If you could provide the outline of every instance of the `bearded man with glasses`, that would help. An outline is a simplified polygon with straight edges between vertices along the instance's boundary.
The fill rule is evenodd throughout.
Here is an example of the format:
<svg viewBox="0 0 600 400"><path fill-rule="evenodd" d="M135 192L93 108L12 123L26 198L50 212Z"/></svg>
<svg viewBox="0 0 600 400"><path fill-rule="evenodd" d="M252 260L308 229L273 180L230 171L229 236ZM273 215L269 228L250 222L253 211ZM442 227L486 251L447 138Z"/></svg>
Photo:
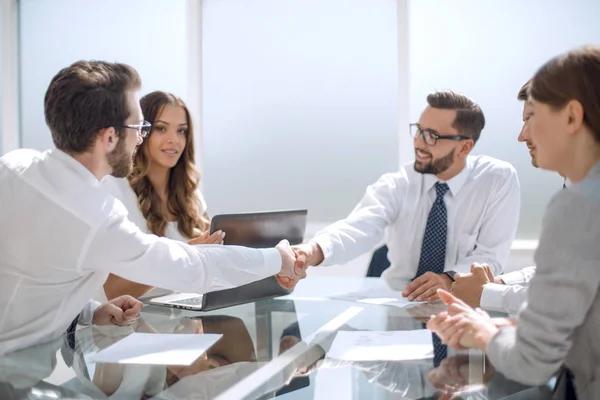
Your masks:
<svg viewBox="0 0 600 400"><path fill-rule="evenodd" d="M383 175L377 182L368 187L363 198L346 219L337 222L321 231L308 243L296 247L299 263L308 266L323 266L344 264L369 251L384 240L389 249L388 258L391 265L381 275L392 289L400 291L410 301L434 301L438 287L450 290L455 272L467 273L473 263L487 263L495 275L503 272L517 228L520 205L520 190L516 171L509 163L486 156L474 156L470 154L485 125L484 115L480 107L465 95L451 91L438 91L427 96L428 104L417 122L410 125L410 133L414 140L415 160L402 166L399 171Z"/></svg>

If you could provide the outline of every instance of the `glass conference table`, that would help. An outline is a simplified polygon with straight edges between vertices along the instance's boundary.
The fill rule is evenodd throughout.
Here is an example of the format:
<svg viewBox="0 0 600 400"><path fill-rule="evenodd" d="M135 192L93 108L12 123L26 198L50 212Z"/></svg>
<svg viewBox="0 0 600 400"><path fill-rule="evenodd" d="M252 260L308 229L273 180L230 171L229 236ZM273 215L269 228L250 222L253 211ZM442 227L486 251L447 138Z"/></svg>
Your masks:
<svg viewBox="0 0 600 400"><path fill-rule="evenodd" d="M328 299L331 294L381 287L384 283L378 279L310 277L300 283L292 295L204 313L153 306L144 307L140 320L130 327L83 327L57 340L0 357L0 399L210 399L403 399L461 398L466 399L532 399L551 398L551 386L527 387L508 380L495 371L482 353L475 351L461 352L435 347L434 358L416 361L342 361L327 356L338 331L379 331L420 330L429 315L444 309L444 304L424 304L403 308L374 304ZM92 363L89 357L134 332L157 333L218 333L223 335L219 341L190 365L108 364Z"/></svg>

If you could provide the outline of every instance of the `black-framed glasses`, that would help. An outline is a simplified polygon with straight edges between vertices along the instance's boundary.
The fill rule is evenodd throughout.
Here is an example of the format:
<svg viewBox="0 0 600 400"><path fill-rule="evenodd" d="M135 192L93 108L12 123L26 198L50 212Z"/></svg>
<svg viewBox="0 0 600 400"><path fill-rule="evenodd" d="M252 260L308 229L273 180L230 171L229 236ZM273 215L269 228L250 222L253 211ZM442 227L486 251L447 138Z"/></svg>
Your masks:
<svg viewBox="0 0 600 400"><path fill-rule="evenodd" d="M124 125L117 127L120 128L133 129L137 130L138 135L142 138L144 138L150 133L152 126L150 122L144 120L141 124L137 125Z"/></svg>
<svg viewBox="0 0 600 400"><path fill-rule="evenodd" d="M461 135L441 135L435 131L430 129L422 129L419 125L415 123L411 123L409 126L410 135L415 139L421 134L426 144L432 146L436 145L438 140L452 140L456 141L472 139L470 137Z"/></svg>

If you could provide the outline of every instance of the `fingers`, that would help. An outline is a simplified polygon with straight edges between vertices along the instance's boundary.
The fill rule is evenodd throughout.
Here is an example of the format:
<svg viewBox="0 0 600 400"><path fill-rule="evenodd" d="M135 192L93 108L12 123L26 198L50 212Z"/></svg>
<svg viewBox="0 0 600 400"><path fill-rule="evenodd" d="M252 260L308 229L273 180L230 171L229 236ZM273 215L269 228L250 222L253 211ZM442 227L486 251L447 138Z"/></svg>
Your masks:
<svg viewBox="0 0 600 400"><path fill-rule="evenodd" d="M200 236L196 238L191 239L187 244L194 245L220 244L223 244L224 239L226 234L223 231L219 230L211 234L207 231Z"/></svg>
<svg viewBox="0 0 600 400"><path fill-rule="evenodd" d="M114 305L124 310L132 308L137 308L139 312L144 304L137 299L129 295L123 295L118 297L117 297L109 302L109 303Z"/></svg>
<svg viewBox="0 0 600 400"><path fill-rule="evenodd" d="M492 271L489 265L487 264L483 264L482 266L487 277L490 282L494 282L494 276Z"/></svg>
<svg viewBox="0 0 600 400"><path fill-rule="evenodd" d="M296 257L296 259L294 267L296 269L303 269L305 270L308 266L308 255L306 251L302 250L298 247L292 247L292 249Z"/></svg>
<svg viewBox="0 0 600 400"><path fill-rule="evenodd" d="M207 231L200 236L192 239L187 242L187 243L191 245L195 245L202 244L203 241L209 236L209 232Z"/></svg>
<svg viewBox="0 0 600 400"><path fill-rule="evenodd" d="M420 301L420 296L424 295L428 290L428 289L436 287L435 286L435 281L427 281L422 284L422 285L415 289L412 293L408 295L408 300L411 301L416 300Z"/></svg>
<svg viewBox="0 0 600 400"><path fill-rule="evenodd" d="M431 303L435 302L435 301L439 300L439 297L437 293L437 290L435 290L435 292L430 298L429 296L428 302Z"/></svg>
<svg viewBox="0 0 600 400"><path fill-rule="evenodd" d="M124 314L125 318L130 319L134 318L134 319L139 317L143 304L142 302L137 301L135 305L126 310L125 310Z"/></svg>
<svg viewBox="0 0 600 400"><path fill-rule="evenodd" d="M454 304L458 304L469 309L471 308L466 304L466 303L454 296L452 294L447 291L443 289L438 289L437 292L438 295L441 300L448 305Z"/></svg>
<svg viewBox="0 0 600 400"><path fill-rule="evenodd" d="M465 329L464 326L458 326L458 323L457 325L458 329L457 330L447 341L447 345L452 348L456 350L465 350L466 348L465 346L461 345L461 341L465 333Z"/></svg>
<svg viewBox="0 0 600 400"><path fill-rule="evenodd" d="M415 279L410 283L402 294L405 297L409 297L410 300L410 295L412 295L414 291L420 287L427 281L431 278L430 273L426 273Z"/></svg>
<svg viewBox="0 0 600 400"><path fill-rule="evenodd" d="M124 313L122 309L111 303L105 305L103 311L110 317L105 319L103 318L99 321L98 325L106 325L110 322L116 325L121 325L124 320Z"/></svg>
<svg viewBox="0 0 600 400"><path fill-rule="evenodd" d="M490 282L489 281L488 275L487 275L483 266L474 264L471 266L471 270L473 274L477 281L482 283L486 282Z"/></svg>
<svg viewBox="0 0 600 400"><path fill-rule="evenodd" d="M448 316L445 320L438 324L437 332L441 339L444 344L448 344L450 340L460 329L464 327L463 318L460 316Z"/></svg>
<svg viewBox="0 0 600 400"><path fill-rule="evenodd" d="M289 243L287 240L281 240L276 247L280 254L282 263L281 270L278 275L289 278L296 276L295 272L296 256Z"/></svg>
<svg viewBox="0 0 600 400"><path fill-rule="evenodd" d="M431 316L429 320L426 325L427 328L435 332L437 332L440 325L448 315L449 314L446 311L439 313L436 315Z"/></svg>
<svg viewBox="0 0 600 400"><path fill-rule="evenodd" d="M481 267L482 266L478 263L472 263L470 268L470 272L473 273L476 269Z"/></svg>
<svg viewBox="0 0 600 400"><path fill-rule="evenodd" d="M448 305L448 313L451 315L464 314L473 312L473 309L467 305L463 305L455 303Z"/></svg>
<svg viewBox="0 0 600 400"><path fill-rule="evenodd" d="M210 235L205 241L205 244L223 244L226 233L222 231L219 230Z"/></svg>
<svg viewBox="0 0 600 400"><path fill-rule="evenodd" d="M298 282L290 278L279 275L275 275L275 277L279 285L286 289L290 290L294 288L296 285L297 283Z"/></svg>
<svg viewBox="0 0 600 400"><path fill-rule="evenodd" d="M437 296L437 286L435 283L434 285L425 290L423 293L416 298L416 301L430 301L431 296Z"/></svg>

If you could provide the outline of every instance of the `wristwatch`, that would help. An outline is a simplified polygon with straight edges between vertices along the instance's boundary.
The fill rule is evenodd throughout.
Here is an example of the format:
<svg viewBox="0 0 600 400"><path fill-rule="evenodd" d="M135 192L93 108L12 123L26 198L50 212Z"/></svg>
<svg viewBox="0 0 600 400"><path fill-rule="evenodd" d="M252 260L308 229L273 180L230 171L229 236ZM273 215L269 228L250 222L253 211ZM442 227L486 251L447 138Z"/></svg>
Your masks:
<svg viewBox="0 0 600 400"><path fill-rule="evenodd" d="M454 277L456 273L455 271L445 271L444 274L445 274L449 277L452 282L454 282L455 281Z"/></svg>

